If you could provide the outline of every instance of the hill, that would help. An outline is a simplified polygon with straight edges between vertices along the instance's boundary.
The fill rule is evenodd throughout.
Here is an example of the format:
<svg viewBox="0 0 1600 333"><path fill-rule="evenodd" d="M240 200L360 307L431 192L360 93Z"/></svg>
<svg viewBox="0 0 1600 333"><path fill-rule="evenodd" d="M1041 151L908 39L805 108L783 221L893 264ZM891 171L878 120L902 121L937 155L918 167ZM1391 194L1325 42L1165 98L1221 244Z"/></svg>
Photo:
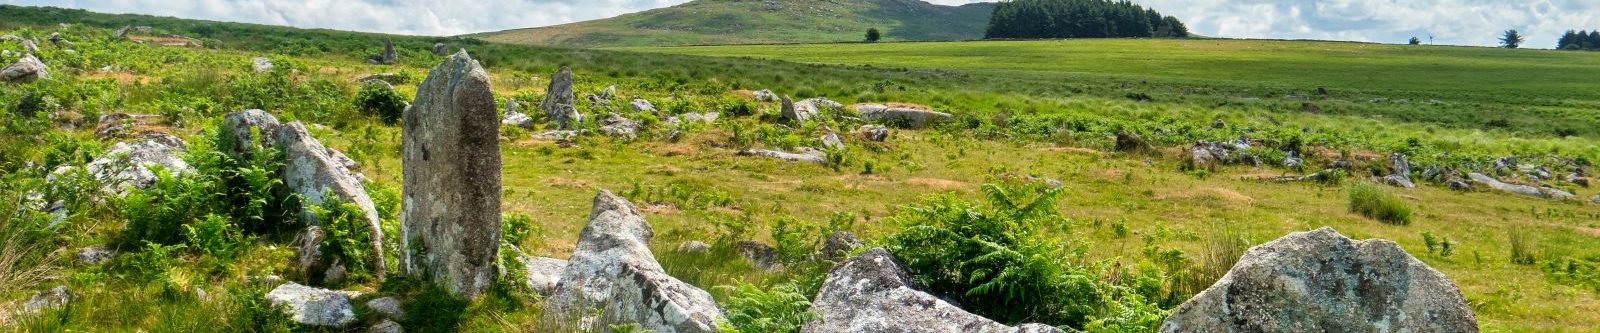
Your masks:
<svg viewBox="0 0 1600 333"><path fill-rule="evenodd" d="M996 6L992 3L981 3L958 6L937 5L918 0L807 0L789 1L699 0L680 5L610 18L546 27L512 30L472 35L487 41L522 44L583 47L651 46L777 43L811 43L860 41L870 27L884 31L886 41L935 41L982 39L990 16Z"/></svg>

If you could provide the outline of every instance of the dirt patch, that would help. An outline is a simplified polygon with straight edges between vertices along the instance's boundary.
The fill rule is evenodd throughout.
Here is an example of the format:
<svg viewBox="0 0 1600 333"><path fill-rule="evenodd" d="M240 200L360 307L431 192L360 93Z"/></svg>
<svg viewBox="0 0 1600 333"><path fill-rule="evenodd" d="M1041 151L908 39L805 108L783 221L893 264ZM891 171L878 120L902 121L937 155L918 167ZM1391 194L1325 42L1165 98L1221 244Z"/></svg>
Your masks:
<svg viewBox="0 0 1600 333"><path fill-rule="evenodd" d="M1595 237L1600 237L1600 229L1595 228L1581 227L1575 227L1575 231L1579 233Z"/></svg>
<svg viewBox="0 0 1600 333"><path fill-rule="evenodd" d="M939 190L953 190L964 189L970 186L968 183L954 180L930 178L911 178L903 182L907 184Z"/></svg>
<svg viewBox="0 0 1600 333"><path fill-rule="evenodd" d="M678 143L676 144L657 144L651 145L645 149L654 154L661 156L673 157L674 156L685 156L693 154L696 150L694 146L687 144Z"/></svg>
<svg viewBox="0 0 1600 333"><path fill-rule="evenodd" d="M737 90L733 90L729 92L730 94L746 98L753 100L757 100L757 98L754 91L745 89L741 89Z"/></svg>
<svg viewBox="0 0 1600 333"><path fill-rule="evenodd" d="M1122 180L1128 173L1125 171L1117 169L1108 169L1100 172L1100 178L1108 180Z"/></svg>
<svg viewBox="0 0 1600 333"><path fill-rule="evenodd" d="M584 189L593 188L594 184L590 181L586 180L565 178L561 177L551 177L546 179L545 184L553 187L562 188L571 188Z"/></svg>

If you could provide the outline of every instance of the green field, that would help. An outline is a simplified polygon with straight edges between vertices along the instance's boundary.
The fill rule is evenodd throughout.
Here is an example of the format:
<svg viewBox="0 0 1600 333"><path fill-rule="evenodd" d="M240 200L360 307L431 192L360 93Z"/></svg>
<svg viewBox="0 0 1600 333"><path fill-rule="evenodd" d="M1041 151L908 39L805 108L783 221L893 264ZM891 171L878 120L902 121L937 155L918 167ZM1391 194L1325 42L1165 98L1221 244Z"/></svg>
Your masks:
<svg viewBox="0 0 1600 333"><path fill-rule="evenodd" d="M1483 170L1496 158L1512 156L1565 173L1600 159L1600 94L1591 84L1600 72L1600 57L1593 53L1314 42L1214 40L1112 40L731 46L606 50L545 48L456 39L394 37L402 56L398 65L370 65L363 60L389 36L139 17L37 12L0 6L0 33L38 39L57 31L76 43L73 50L43 45L41 55L53 74L35 83L0 85L0 196L0 286L0 311L54 285L69 285L79 297L72 306L31 316L1 317L0 331L138 331L159 332L320 331L291 325L262 311L263 275L297 278L291 232L248 232L233 255L219 255L204 243L186 239L163 251L129 236L129 221L140 219L121 198L95 199L82 192L53 193L74 209L58 226L46 225L52 217L23 205L28 194L48 188L47 176L58 166L82 166L120 140L95 138L94 128L57 129L52 113L73 112L87 119L118 112L162 116L148 128L188 139L195 162L215 153L205 139L226 112L254 108L313 124L312 135L356 159L376 191L400 189L400 130L357 106L357 75L397 72L397 92L409 102L421 78L442 59L426 51L436 40L467 48L489 71L497 99L536 105L556 67L572 66L579 94L616 86L620 94L654 101L659 112L631 112L626 100L578 106L587 115L615 112L646 124L635 141L588 134L568 144L530 138L547 128L502 127L504 213L529 223L519 247L534 255L564 258L571 253L598 188L620 192L641 207L656 230L652 248L669 274L711 292L725 308L762 294L722 286L803 286L823 274L829 262L791 258L789 270L763 273L732 253L735 241L753 239L803 253L839 221L873 245L883 245L906 227L907 209L941 196L979 202L984 184L1025 184L1029 178L1056 179L1065 187L1039 237L1082 250L1056 253L1076 264L1115 267L1094 277L1110 282L1134 273L1156 277L1155 313L1171 308L1220 276L1192 273L1216 270L1216 244L1233 239L1257 245L1289 233L1329 226L1355 238L1389 238L1457 283L1487 332L1600 332L1600 222L1600 206L1581 200L1558 201L1511 196L1481 188L1458 193L1431 181L1416 189L1380 188L1410 212L1409 224L1390 224L1351 211L1351 191L1387 171L1386 154L1404 152L1417 165ZM508 280L480 300L458 303L398 277L387 283L358 279L339 288L365 292L359 301L392 294L420 313L403 322L409 332L525 332L538 328L542 301ZM779 104L750 100L745 91L767 88L796 98L825 97L842 102L912 102L956 115L931 129L896 128L888 142L870 142L848 132L868 122L841 111L809 124L777 125ZM1250 137L1264 165L1187 168L1181 150L1199 140L1234 140ZM737 149L814 147L828 130L839 131L846 145L829 164L790 163L736 155ZM110 37L124 24L153 24L155 32L209 37L205 48L168 47ZM1264 180L1316 172L1337 159L1352 162L1342 178L1320 183ZM104 243L123 252L107 265L73 264L76 249ZM724 112L717 123L671 127L663 119L691 112ZM1116 133L1139 133L1155 147L1151 152L1116 152ZM1279 167L1283 145L1301 145L1307 167ZM709 256L676 252L680 241L712 243ZM1588 199L1600 190L1564 181L1546 182ZM249 64L254 56L270 56L278 70L255 74ZM360 324L341 331L362 331L378 318L362 310ZM1427 239L1448 239L1450 251L1432 249ZM198 211L229 216L227 206ZM176 220L174 227L198 226L197 220ZM24 117L21 104L44 109ZM206 168L195 180L223 173Z"/></svg>

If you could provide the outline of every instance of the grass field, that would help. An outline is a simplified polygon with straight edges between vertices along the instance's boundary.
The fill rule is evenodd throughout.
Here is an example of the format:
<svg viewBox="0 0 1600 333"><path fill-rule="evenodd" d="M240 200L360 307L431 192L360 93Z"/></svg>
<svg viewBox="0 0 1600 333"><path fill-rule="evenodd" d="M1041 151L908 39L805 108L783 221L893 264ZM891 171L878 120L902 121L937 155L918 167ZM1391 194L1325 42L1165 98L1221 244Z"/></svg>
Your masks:
<svg viewBox="0 0 1600 333"><path fill-rule="evenodd" d="M1211 241L1235 234L1255 245L1292 232L1330 226L1352 237L1390 239L1458 283L1488 332L1600 332L1600 289L1548 273L1545 264L1600 256L1600 209L1594 204L1515 197L1485 191L1455 192L1436 185L1385 191L1412 210L1409 225L1388 224L1350 212L1348 190L1370 175L1359 171L1338 184L1280 183L1261 179L1313 171L1273 167L1226 166L1213 171L1185 171L1176 148L1198 139L1260 138L1264 147L1300 139L1323 153L1307 156L1317 166L1347 154L1369 169L1392 151L1410 152L1417 163L1480 167L1493 157L1516 154L1539 164L1570 158L1600 159L1597 93L1588 84L1600 68L1596 54L1311 42L1200 40L1103 40L998 42L791 45L593 50L548 49L492 44L468 48L486 64L500 99L538 100L557 65L573 66L580 94L616 85L621 95L648 98L663 110L659 114L623 112L644 122L677 114L751 107L758 113L687 129L674 141L664 128L651 128L633 142L589 135L569 146L529 139L525 130L504 127L504 212L529 216L534 236L518 246L536 255L565 258L572 250L596 189L629 192L657 230L652 246L669 272L726 300L733 294L716 286L750 283L770 285L801 279L807 272L761 273L730 253L726 240L750 238L772 243L779 220L819 229L840 211L858 215L851 229L875 244L902 228L891 216L922 199L945 194L976 201L981 184L1031 177L1059 179L1066 188L1058 207L1067 219L1044 230L1051 239L1084 247L1087 262L1105 262L1172 275L1194 266L1160 268L1151 253L1172 250L1201 267ZM353 107L356 75L393 71L414 80L396 87L406 97L439 58L411 49L395 67L366 64L360 54L264 52L259 50L170 48L106 39L111 29L78 26L63 31L80 45L74 54L46 47L44 58L57 72L37 84L0 86L1 101L43 94L49 106L90 116L118 111L170 115L166 129L195 142L225 111L262 107L283 118L326 124L312 134L357 159L377 187L400 188L399 130ZM45 116L19 117L6 105L0 159L0 207L16 211L0 221L32 232L9 234L35 237L50 279L0 287L0 305L57 284L69 285L83 297L76 305L0 328L15 331L244 331L259 327L244 301L264 291L255 276L295 274L287 235L259 235L237 258L225 259L192 250L179 250L165 267L136 259L148 250L124 248L126 258L102 267L70 264L74 249L116 240L126 221L116 202L87 202L60 227L42 228L13 200L42 185L48 167L83 163L115 142L93 138L92 129L52 130ZM770 123L779 105L751 101L734 90L765 88L802 98L823 96L843 102L908 102L956 113L956 121L931 129L897 129L889 143L873 143L845 134L849 160L836 168L735 156L735 148L810 145L825 128L860 125L839 119L786 130ZM436 331L412 324L438 321L445 331L520 332L537 327L540 299L512 293L496 294L438 316L406 322L411 331ZM1156 153L1111 153L1117 131L1140 132L1159 146ZM695 258L672 250L688 239L717 243L716 255ZM268 54L285 70L278 74L251 73L250 58ZM374 295L405 294L409 289L368 282L345 287ZM1450 252L1431 250L1427 238L1450 240ZM29 37L47 34L43 27L7 32ZM1600 190L1563 184L1586 198ZM585 113L604 112L605 105L583 105ZM1323 112L1305 112L1301 103L1316 104ZM124 69L110 73L96 70L113 64Z"/></svg>

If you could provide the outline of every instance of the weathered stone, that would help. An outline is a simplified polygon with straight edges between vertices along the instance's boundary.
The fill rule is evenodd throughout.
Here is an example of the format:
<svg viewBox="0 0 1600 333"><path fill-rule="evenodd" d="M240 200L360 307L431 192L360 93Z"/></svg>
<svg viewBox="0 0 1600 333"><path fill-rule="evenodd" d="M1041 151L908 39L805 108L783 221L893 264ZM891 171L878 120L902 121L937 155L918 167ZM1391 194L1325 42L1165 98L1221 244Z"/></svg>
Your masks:
<svg viewBox="0 0 1600 333"><path fill-rule="evenodd" d="M403 327L398 323L392 320L386 319L376 324L375 324L368 329L368 333L403 333L404 331Z"/></svg>
<svg viewBox="0 0 1600 333"><path fill-rule="evenodd" d="M335 291L309 287L290 282L279 286L265 296L268 301L275 306L281 307L291 320L302 325L336 327L341 327L351 324L357 320L347 294Z"/></svg>
<svg viewBox="0 0 1600 333"><path fill-rule="evenodd" d="M1154 150L1153 146L1146 142L1142 137L1135 133L1127 132L1118 132L1115 137L1115 149L1120 152L1148 152Z"/></svg>
<svg viewBox="0 0 1600 333"><path fill-rule="evenodd" d="M810 98L795 102L799 105L810 105L811 108L818 111L827 110L834 110L843 109L844 105L826 98L818 97L814 98Z"/></svg>
<svg viewBox="0 0 1600 333"><path fill-rule="evenodd" d="M48 309L58 309L66 306L71 302L74 297L68 287L61 285L53 288L36 294L23 303L21 309L23 313L36 313Z"/></svg>
<svg viewBox="0 0 1600 333"><path fill-rule="evenodd" d="M1470 173L1469 178L1474 182L1483 184L1493 189L1504 192L1532 197L1552 199L1573 199L1577 195L1557 189L1505 183L1486 175L1475 173Z"/></svg>
<svg viewBox="0 0 1600 333"><path fill-rule="evenodd" d="M616 114L611 114L601 121L601 125L600 132L613 137L632 140L636 138L638 130L642 128L642 125L632 120Z"/></svg>
<svg viewBox="0 0 1600 333"><path fill-rule="evenodd" d="M1309 232L1298 232L1250 249L1220 281L1177 308L1161 327L1163 332L1478 332L1477 319L1455 284L1443 275L1410 255L1393 242L1386 240L1353 241L1328 227Z"/></svg>
<svg viewBox="0 0 1600 333"><path fill-rule="evenodd" d="M274 64L268 58L262 57L255 57L252 61L252 67L254 72L259 73L263 73L271 71L274 67Z"/></svg>
<svg viewBox="0 0 1600 333"><path fill-rule="evenodd" d="M888 127L877 125L866 125L861 127L858 131L864 139L876 142L882 142L887 140L890 134Z"/></svg>
<svg viewBox="0 0 1600 333"><path fill-rule="evenodd" d="M0 82L11 83L31 83L43 78L48 78L48 67L37 58L30 54L24 56L16 63L10 65L0 70Z"/></svg>
<svg viewBox="0 0 1600 333"><path fill-rule="evenodd" d="M387 65L396 63L398 60L398 55L392 42L392 38L385 41L385 47L380 62L383 64Z"/></svg>
<svg viewBox="0 0 1600 333"><path fill-rule="evenodd" d="M431 51L436 55L440 56L444 56L448 55L448 48L447 44L441 42L437 42L432 46Z"/></svg>
<svg viewBox="0 0 1600 333"><path fill-rule="evenodd" d="M109 247L96 245L79 249L76 254L76 262L81 265L96 265L108 261L114 256L114 252Z"/></svg>
<svg viewBox="0 0 1600 333"><path fill-rule="evenodd" d="M1416 187L1415 183L1412 181L1411 176L1412 169L1410 164L1402 153L1395 153L1390 155L1389 159L1393 170L1393 174L1384 177L1385 183L1392 186L1407 188L1412 188Z"/></svg>
<svg viewBox="0 0 1600 333"><path fill-rule="evenodd" d="M771 271L777 269L779 265L778 253L776 249L763 243L749 240L740 241L735 244L735 249L739 256L757 268L766 271Z"/></svg>
<svg viewBox="0 0 1600 333"><path fill-rule="evenodd" d="M753 96L757 101L766 102L776 102L780 100L780 98L777 94L770 90L764 89L757 91L753 92Z"/></svg>
<svg viewBox="0 0 1600 333"><path fill-rule="evenodd" d="M162 133L152 132L146 134L142 139L113 145L107 152L87 165L86 169L101 185L102 192L120 196L127 193L130 188L144 189L154 185L157 180L155 170L159 168L173 175L181 175L194 172L193 168L181 158L186 144L179 138Z"/></svg>
<svg viewBox="0 0 1600 333"><path fill-rule="evenodd" d="M321 284L331 263L322 249L325 234L320 226L312 225L302 230L291 244L296 251L296 268L305 275L306 283Z"/></svg>
<svg viewBox="0 0 1600 333"><path fill-rule="evenodd" d="M828 274L811 310L820 316L800 329L802 333L858 332L957 332L980 333L1042 333L1063 331L1045 325L1029 324L1011 327L965 311L933 295L913 289L911 279L901 264L886 250L877 247L837 264Z"/></svg>
<svg viewBox="0 0 1600 333"><path fill-rule="evenodd" d="M20 43L23 47L26 54L39 54L39 49L36 42L31 39L21 39Z"/></svg>
<svg viewBox="0 0 1600 333"><path fill-rule="evenodd" d="M814 114L814 110L808 109L801 109L787 96L781 96L781 111L780 115L787 121L798 124L810 121Z"/></svg>
<svg viewBox="0 0 1600 333"><path fill-rule="evenodd" d="M632 109L637 112L655 112L656 110L655 106L650 102L642 98L635 98L629 103Z"/></svg>
<svg viewBox="0 0 1600 333"><path fill-rule="evenodd" d="M404 321L406 314L399 300L393 297L383 297L381 298L373 299L365 303L366 307L374 312L382 315L388 319Z"/></svg>
<svg viewBox="0 0 1600 333"><path fill-rule="evenodd" d="M374 203L366 192L359 178L342 163L329 155L330 150L309 134L302 123L295 121L279 127L274 133L275 141L285 160L282 173L285 187L299 195L306 209L302 209L302 219L315 226L320 223L309 206L323 204L330 194L338 199L358 206L364 212L373 256L372 263L351 263L371 266L374 276L380 280L384 279L386 272L382 242L383 237L381 221Z"/></svg>
<svg viewBox="0 0 1600 333"><path fill-rule="evenodd" d="M859 104L854 107L863 117L915 128L925 127L933 123L951 118L952 114L906 107L893 107L882 104Z"/></svg>
<svg viewBox="0 0 1600 333"><path fill-rule="evenodd" d="M861 246L862 242L853 234L847 231L836 231L827 238L820 250L821 258L825 260L834 261L842 259L857 247Z"/></svg>
<svg viewBox="0 0 1600 333"><path fill-rule="evenodd" d="M529 116L520 112L520 104L515 100L508 100L506 104L506 112L501 124L531 129L535 127L534 120Z"/></svg>
<svg viewBox="0 0 1600 333"><path fill-rule="evenodd" d="M84 124L84 116L80 113L74 111L64 110L59 110L54 112L50 116L50 118L57 128L65 130L75 130Z"/></svg>
<svg viewBox="0 0 1600 333"><path fill-rule="evenodd" d="M678 252L697 254L701 254L708 253L712 247L708 244L700 241L686 241L681 243L677 248Z"/></svg>
<svg viewBox="0 0 1600 333"><path fill-rule="evenodd" d="M544 99L540 107L552 121L556 123L559 128L566 129L575 128L582 120L581 114L576 110L573 92L573 74L570 68L562 67L552 76Z"/></svg>
<svg viewBox="0 0 1600 333"><path fill-rule="evenodd" d="M822 164L826 162L826 153L816 149L807 147L801 147L802 153L791 153L773 150L755 149L751 149L741 150L737 155L746 156L758 156L794 162L806 162Z"/></svg>
<svg viewBox="0 0 1600 333"><path fill-rule="evenodd" d="M602 330L610 324L636 324L645 330L660 333L681 333L714 332L723 315L709 293L667 275L655 258L647 244L653 236L653 230L637 209L623 198L603 190L596 197L589 221L581 233L575 250L552 295L547 299L541 323L547 326L537 331Z"/></svg>
<svg viewBox="0 0 1600 333"><path fill-rule="evenodd" d="M837 134L832 132L829 132L822 135L819 140L823 147L831 149L841 149L845 148L845 145L841 139Z"/></svg>
<svg viewBox="0 0 1600 333"><path fill-rule="evenodd" d="M404 193L401 217L402 265L407 273L428 277L460 296L475 297L493 284L497 270L495 266L501 235L501 157L499 145L499 116L487 73L464 50L449 57L431 72L420 85L413 107L405 112L402 137Z"/></svg>
<svg viewBox="0 0 1600 333"><path fill-rule="evenodd" d="M224 116L223 122L230 135L232 148L226 152L234 159L247 160L251 158L250 153L252 145L259 148L275 146L274 139L274 134L281 125L278 119L265 111L256 109L233 112Z"/></svg>
<svg viewBox="0 0 1600 333"><path fill-rule="evenodd" d="M549 131L531 135L531 138L537 140L562 141L570 140L580 135L580 131L562 130L558 130L554 131Z"/></svg>
<svg viewBox="0 0 1600 333"><path fill-rule="evenodd" d="M363 83L371 81L380 81L392 84L400 84L408 80L403 76L396 73L373 73L359 76L353 79L353 82L359 83Z"/></svg>
<svg viewBox="0 0 1600 333"><path fill-rule="evenodd" d="M565 260L543 257L521 256L517 258L523 265L525 269L526 279L527 286L536 293L543 295L550 295L554 290L569 262Z"/></svg>
<svg viewBox="0 0 1600 333"><path fill-rule="evenodd" d="M673 116L668 118L667 122L672 124L689 123L701 123L710 124L715 122L720 117L720 113L715 112L703 113L686 113L680 116Z"/></svg>

